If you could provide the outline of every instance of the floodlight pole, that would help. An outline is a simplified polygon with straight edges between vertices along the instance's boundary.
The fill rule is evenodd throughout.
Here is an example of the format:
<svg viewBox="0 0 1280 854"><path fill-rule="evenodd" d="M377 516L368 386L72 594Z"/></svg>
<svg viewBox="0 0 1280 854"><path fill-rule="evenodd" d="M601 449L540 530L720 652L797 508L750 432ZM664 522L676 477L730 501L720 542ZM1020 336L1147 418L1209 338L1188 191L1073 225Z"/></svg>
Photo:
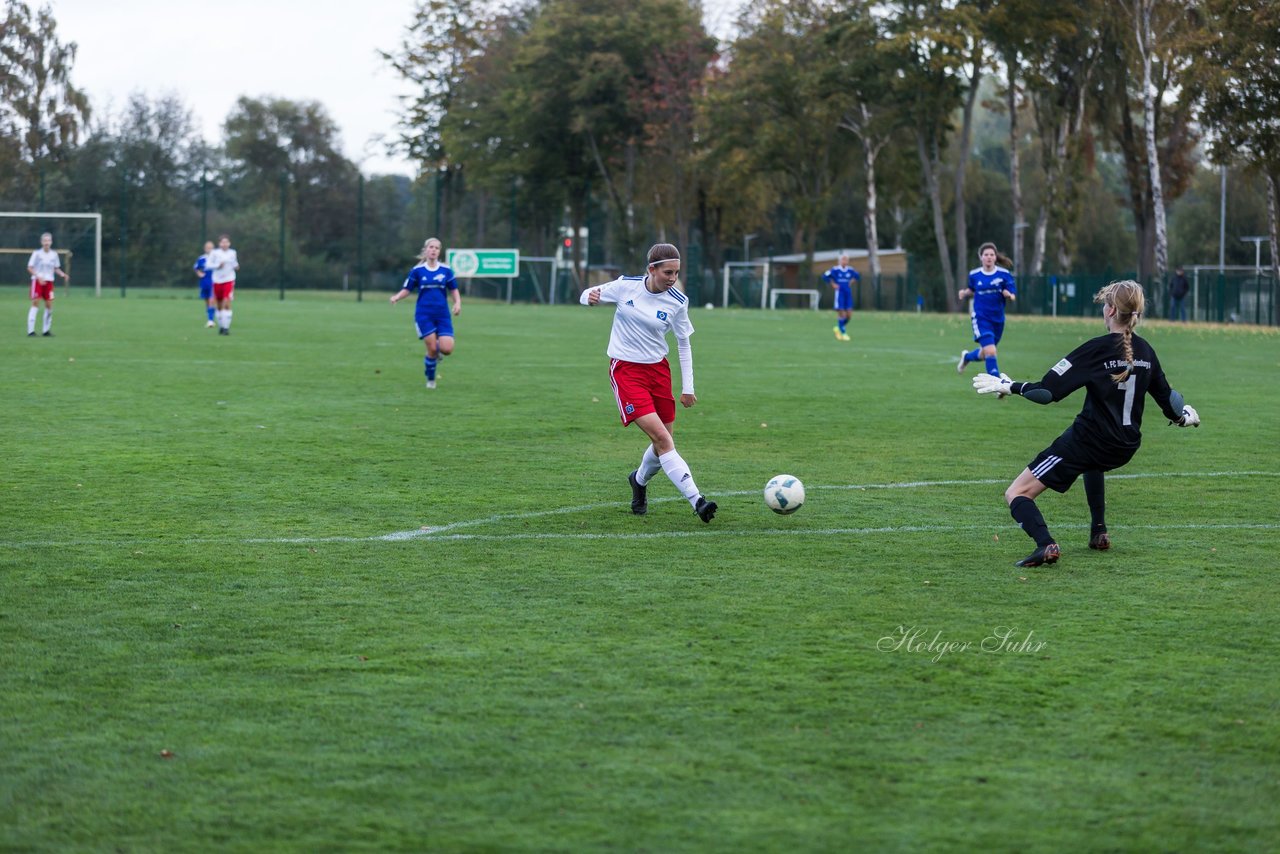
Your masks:
<svg viewBox="0 0 1280 854"><path fill-rule="evenodd" d="M280 174L280 212L279 235L279 297L282 302L285 298L285 242L286 234L285 227L287 180L287 173L283 171Z"/></svg>
<svg viewBox="0 0 1280 854"><path fill-rule="evenodd" d="M1220 275L1225 272L1225 228L1227 185L1227 168L1225 164L1220 168L1220 219L1219 242L1219 261L1218 265Z"/></svg>
<svg viewBox="0 0 1280 854"><path fill-rule="evenodd" d="M364 220L364 188L365 180L362 172L359 176L357 214L357 301L361 303L363 295L364 264L363 255Z"/></svg>
<svg viewBox="0 0 1280 854"><path fill-rule="evenodd" d="M743 262L749 262L749 246L751 241L758 237L757 233L744 235L743 242Z"/></svg>

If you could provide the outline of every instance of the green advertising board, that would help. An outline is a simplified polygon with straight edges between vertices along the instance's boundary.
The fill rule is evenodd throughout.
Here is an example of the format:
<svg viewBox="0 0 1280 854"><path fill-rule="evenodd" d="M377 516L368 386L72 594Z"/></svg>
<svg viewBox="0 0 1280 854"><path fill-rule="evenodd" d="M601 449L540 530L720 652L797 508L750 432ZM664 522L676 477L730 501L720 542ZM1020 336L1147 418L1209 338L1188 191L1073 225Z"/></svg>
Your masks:
<svg viewBox="0 0 1280 854"><path fill-rule="evenodd" d="M519 249L451 249L447 251L446 262L458 278L514 278L519 276Z"/></svg>

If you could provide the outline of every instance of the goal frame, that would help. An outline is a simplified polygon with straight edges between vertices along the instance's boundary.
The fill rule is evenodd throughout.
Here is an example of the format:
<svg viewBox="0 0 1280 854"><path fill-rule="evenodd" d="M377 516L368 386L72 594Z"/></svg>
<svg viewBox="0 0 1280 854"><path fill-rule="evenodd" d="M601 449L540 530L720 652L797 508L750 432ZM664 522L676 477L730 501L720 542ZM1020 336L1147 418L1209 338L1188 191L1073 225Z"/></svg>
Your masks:
<svg viewBox="0 0 1280 854"><path fill-rule="evenodd" d="M729 308L731 272L732 268L762 268L762 280L760 308L765 309L768 304L770 285L770 278L772 263L770 259L759 261L737 262L726 262L723 267L722 274L722 308Z"/></svg>
<svg viewBox="0 0 1280 854"><path fill-rule="evenodd" d="M54 212L8 212L0 211L0 218L13 219L43 220L66 219L93 220L94 228L95 263L94 268L94 290L95 296L101 296L102 278L102 215L98 213Z"/></svg>

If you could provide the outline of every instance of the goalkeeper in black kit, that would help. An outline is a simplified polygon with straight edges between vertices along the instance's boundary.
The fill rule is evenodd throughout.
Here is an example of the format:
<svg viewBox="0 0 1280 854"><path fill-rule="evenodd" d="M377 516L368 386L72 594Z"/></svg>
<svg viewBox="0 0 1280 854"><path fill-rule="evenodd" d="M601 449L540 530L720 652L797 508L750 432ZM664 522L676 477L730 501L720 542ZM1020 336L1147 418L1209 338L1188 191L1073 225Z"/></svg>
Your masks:
<svg viewBox="0 0 1280 854"><path fill-rule="evenodd" d="M1032 461L1004 493L1013 517L1036 544L1035 551L1015 565L1031 568L1058 561L1061 549L1048 529L1035 500L1047 487L1064 494L1082 474L1091 517L1090 549L1106 550L1111 546L1105 522L1104 472L1124 466L1140 448L1144 398L1149 393L1169 421L1181 427L1199 427L1199 416L1168 383L1152 346L1133 332L1143 312L1145 301L1142 287L1134 281L1120 281L1102 288L1093 299L1102 305L1108 334L1086 341L1051 368L1039 382L1015 382L1005 375L979 374L972 382L978 394L1019 395L1039 404L1058 402L1083 386L1086 390L1085 404L1070 427Z"/></svg>

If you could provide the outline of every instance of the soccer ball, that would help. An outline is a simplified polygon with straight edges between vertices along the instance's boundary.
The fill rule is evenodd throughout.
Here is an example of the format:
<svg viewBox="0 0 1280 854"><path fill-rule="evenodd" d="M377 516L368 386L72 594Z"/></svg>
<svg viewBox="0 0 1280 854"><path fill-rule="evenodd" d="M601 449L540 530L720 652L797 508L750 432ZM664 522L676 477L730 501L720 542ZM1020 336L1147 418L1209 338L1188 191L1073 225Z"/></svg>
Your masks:
<svg viewBox="0 0 1280 854"><path fill-rule="evenodd" d="M764 497L766 505L774 512L781 515L788 515L801 508L805 500L805 492L804 487L800 480L790 475L780 474L769 480L764 489Z"/></svg>

